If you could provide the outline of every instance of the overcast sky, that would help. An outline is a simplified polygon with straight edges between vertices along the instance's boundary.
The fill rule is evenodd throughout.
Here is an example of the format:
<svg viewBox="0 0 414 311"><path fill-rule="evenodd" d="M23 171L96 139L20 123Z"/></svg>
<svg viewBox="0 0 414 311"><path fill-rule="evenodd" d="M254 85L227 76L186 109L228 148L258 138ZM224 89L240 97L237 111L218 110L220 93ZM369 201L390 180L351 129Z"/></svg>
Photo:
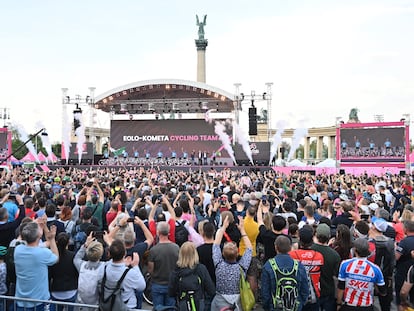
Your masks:
<svg viewBox="0 0 414 311"><path fill-rule="evenodd" d="M117 1L90 0L53 1L18 0L0 2L0 88L3 92L0 107L10 107L12 121L23 124L29 133L35 133L42 122L51 134L52 141L61 141L61 87L68 87L70 96L88 94L88 87L95 86L97 95L119 86L141 80L169 78L196 80L196 50L194 41L197 37L196 15L208 14L205 36L209 41L206 55L208 84L234 93L234 83L242 82L241 91L248 94L253 90L259 93L265 92L265 82L273 82L273 128L278 120L287 119L291 128L305 123L307 127L334 125L336 116L347 121L350 108L358 108L360 121L373 122L375 115L384 115L384 121L398 121L405 113L411 113L414 121L414 39L414 1L406 0L335 0L286 1L282 0L256 1L177 0L153 1L121 0ZM104 118L100 118L98 126L108 125Z"/></svg>

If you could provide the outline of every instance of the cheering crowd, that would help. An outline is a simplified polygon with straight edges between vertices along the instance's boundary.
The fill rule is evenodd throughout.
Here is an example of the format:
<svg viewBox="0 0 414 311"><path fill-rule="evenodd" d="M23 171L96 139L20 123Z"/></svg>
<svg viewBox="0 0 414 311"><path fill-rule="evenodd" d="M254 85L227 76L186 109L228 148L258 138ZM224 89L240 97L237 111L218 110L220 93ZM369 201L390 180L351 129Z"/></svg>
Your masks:
<svg viewBox="0 0 414 311"><path fill-rule="evenodd" d="M103 309L108 308L105 293L120 283L120 299L113 299L108 310L140 309L148 285L154 307L175 306L180 310L242 310L240 295L240 278L247 278L257 303L267 310L372 310L376 299L382 311L390 310L392 301L402 310L414 303L414 223L414 208L411 202L413 176L386 175L382 176L339 174L313 176L307 173L294 173L287 175L270 170L233 171L229 170L188 171L135 168L85 170L74 168L37 172L21 168L2 173L0 196L0 295L49 301L49 303L18 301L16 307L5 300L0 303L0 310L63 310L52 301L75 302L85 305L80 310L93 310L97 304Z"/></svg>

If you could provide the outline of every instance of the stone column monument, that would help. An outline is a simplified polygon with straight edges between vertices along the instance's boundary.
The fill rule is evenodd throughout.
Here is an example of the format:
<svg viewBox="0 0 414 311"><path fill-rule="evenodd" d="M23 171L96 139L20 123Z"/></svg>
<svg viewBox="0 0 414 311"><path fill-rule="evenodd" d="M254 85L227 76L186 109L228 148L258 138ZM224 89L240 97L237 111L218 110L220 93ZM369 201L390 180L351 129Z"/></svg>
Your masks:
<svg viewBox="0 0 414 311"><path fill-rule="evenodd" d="M204 38L204 26L206 25L206 21L207 15L204 15L203 20L201 23L197 14L196 16L196 25L199 27L198 32L198 39L195 40L196 45L197 49L197 82L207 83L206 82L206 67L205 54L206 48L208 44L208 40Z"/></svg>

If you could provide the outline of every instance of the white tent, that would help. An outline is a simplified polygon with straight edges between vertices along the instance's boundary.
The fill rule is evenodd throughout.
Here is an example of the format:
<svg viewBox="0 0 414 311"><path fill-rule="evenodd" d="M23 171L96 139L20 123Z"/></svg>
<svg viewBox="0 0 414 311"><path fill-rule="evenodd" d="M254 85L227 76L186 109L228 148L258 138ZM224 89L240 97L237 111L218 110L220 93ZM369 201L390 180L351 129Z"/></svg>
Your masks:
<svg viewBox="0 0 414 311"><path fill-rule="evenodd" d="M286 166L293 167L302 167L306 166L306 163L304 163L297 159L295 159L291 161L286 164Z"/></svg>
<svg viewBox="0 0 414 311"><path fill-rule="evenodd" d="M316 167L336 167L336 161L334 159L330 159L328 158L321 162L316 165Z"/></svg>

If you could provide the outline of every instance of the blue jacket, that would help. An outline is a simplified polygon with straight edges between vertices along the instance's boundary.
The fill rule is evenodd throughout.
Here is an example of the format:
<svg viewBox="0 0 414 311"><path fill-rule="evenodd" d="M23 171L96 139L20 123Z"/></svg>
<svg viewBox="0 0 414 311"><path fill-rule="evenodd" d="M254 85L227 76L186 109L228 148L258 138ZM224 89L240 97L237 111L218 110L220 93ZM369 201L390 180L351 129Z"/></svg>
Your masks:
<svg viewBox="0 0 414 311"><path fill-rule="evenodd" d="M261 284L262 284L261 290L263 309L267 311L270 310L275 310L273 305L273 301L272 297L276 291L276 280L275 275L269 261L267 261L264 266L262 272ZM303 265L299 262L298 270L297 279L299 286L298 292L299 296L298 298L300 303L298 311L302 310L302 307L307 300L309 295L309 288L306 271ZM294 261L288 254L279 254L274 257L278 266L282 271L284 270L288 271L292 270Z"/></svg>

